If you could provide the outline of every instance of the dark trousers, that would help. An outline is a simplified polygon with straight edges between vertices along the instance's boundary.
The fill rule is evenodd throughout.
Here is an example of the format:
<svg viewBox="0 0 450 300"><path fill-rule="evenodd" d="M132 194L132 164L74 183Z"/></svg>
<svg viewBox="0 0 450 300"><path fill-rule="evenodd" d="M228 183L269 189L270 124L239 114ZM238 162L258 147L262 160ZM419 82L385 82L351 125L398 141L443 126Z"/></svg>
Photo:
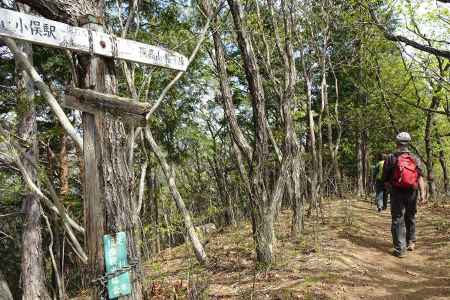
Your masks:
<svg viewBox="0 0 450 300"><path fill-rule="evenodd" d="M375 198L376 204L378 209L385 209L387 208L388 192L385 187L383 182L377 181L376 180L375 187L376 196Z"/></svg>
<svg viewBox="0 0 450 300"><path fill-rule="evenodd" d="M394 248L398 251L401 252L405 251L406 247L409 242L416 242L416 222L417 202L418 194L417 190L402 190L393 188L391 192L391 208L392 224L391 228Z"/></svg>

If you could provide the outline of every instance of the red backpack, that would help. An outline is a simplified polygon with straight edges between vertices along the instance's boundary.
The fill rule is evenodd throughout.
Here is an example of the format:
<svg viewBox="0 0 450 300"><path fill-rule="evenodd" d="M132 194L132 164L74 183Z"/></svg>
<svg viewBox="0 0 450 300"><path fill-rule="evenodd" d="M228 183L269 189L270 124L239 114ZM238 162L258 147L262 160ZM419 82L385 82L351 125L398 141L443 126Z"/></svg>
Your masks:
<svg viewBox="0 0 450 300"><path fill-rule="evenodd" d="M396 162L392 179L392 186L403 189L417 189L419 176L417 169L417 165L415 160L413 156L409 153L401 153L397 158L397 162Z"/></svg>

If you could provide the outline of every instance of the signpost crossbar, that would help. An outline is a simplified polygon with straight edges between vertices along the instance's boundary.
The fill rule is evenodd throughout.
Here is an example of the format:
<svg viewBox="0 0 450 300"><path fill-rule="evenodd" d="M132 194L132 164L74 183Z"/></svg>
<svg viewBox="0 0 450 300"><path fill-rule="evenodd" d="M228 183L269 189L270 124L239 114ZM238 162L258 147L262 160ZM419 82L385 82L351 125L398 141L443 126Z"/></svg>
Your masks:
<svg viewBox="0 0 450 300"><path fill-rule="evenodd" d="M182 71L186 71L188 64L188 59L181 54L164 48L117 37L104 33L73 26L63 23L6 9L0 8L0 36L13 38L52 47L66 49L83 53L87 53L120 59L128 61L167 68Z"/></svg>

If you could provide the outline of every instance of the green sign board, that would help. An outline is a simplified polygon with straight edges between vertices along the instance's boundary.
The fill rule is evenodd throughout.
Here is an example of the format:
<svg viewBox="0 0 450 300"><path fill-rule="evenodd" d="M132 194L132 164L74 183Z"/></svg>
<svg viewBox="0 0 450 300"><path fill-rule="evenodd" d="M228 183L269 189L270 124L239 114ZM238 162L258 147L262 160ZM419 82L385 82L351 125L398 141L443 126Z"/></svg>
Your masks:
<svg viewBox="0 0 450 300"><path fill-rule="evenodd" d="M125 232L120 232L114 235L103 235L106 275L116 272L118 270L128 266L127 249L127 240ZM111 278L107 280L107 287L109 298L112 299L131 294L131 289L130 272L127 271Z"/></svg>

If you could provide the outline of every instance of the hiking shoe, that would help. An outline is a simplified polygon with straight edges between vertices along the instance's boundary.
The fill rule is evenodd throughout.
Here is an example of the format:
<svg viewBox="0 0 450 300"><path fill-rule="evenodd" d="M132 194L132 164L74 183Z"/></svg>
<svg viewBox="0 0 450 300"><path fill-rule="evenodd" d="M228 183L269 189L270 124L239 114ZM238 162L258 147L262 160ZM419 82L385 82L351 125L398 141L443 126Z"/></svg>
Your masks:
<svg viewBox="0 0 450 300"><path fill-rule="evenodd" d="M408 251L414 251L415 249L415 242L409 242L407 248Z"/></svg>
<svg viewBox="0 0 450 300"><path fill-rule="evenodd" d="M406 251L399 251L395 249L394 249L391 254L396 257L401 258L407 257L406 256Z"/></svg>

